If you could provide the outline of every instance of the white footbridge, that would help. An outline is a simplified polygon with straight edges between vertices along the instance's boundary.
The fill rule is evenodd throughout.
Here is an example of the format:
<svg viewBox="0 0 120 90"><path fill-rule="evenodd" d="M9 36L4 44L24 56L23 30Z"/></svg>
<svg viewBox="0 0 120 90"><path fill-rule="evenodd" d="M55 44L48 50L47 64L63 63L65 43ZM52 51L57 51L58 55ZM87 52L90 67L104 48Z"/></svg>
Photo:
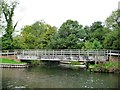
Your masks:
<svg viewBox="0 0 120 90"><path fill-rule="evenodd" d="M81 50L77 49L73 50L73 49L71 50L14 50L14 53L12 50L11 52L7 50L6 52L1 52L1 56L4 55L16 55L17 59L24 60L36 60L51 61L104 61L108 60L109 56L111 55L115 55L119 57L120 55L120 51L118 50Z"/></svg>
<svg viewBox="0 0 120 90"><path fill-rule="evenodd" d="M83 50L85 51L81 50L22 50L24 51L19 51L17 54L17 58L21 60L44 60L45 62L45 60L49 61L47 60L52 61L106 61L108 58L108 54L106 53L108 53L105 49L104 51L102 50L103 51L93 50L95 51L91 50L85 50L87 51Z"/></svg>

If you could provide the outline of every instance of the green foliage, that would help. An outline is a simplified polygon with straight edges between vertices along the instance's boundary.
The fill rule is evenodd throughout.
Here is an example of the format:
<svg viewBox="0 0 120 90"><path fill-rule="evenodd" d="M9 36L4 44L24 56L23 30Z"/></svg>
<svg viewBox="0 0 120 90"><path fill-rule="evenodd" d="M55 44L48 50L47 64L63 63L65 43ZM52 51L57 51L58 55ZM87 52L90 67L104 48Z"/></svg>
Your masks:
<svg viewBox="0 0 120 90"><path fill-rule="evenodd" d="M58 33L56 33L56 35L52 38L54 39L51 39L50 47L53 49L75 49L79 47L78 44L79 46L80 39L79 41L80 36L79 33L82 27L83 26L79 25L77 21L67 20L67 21L63 23L59 29Z"/></svg>
<svg viewBox="0 0 120 90"><path fill-rule="evenodd" d="M27 45L24 43L25 39L18 35L19 36L14 37L13 40L14 49L27 49Z"/></svg>
<svg viewBox="0 0 120 90"><path fill-rule="evenodd" d="M32 62L31 60L31 65L36 66L42 63L40 60L33 60Z"/></svg>
<svg viewBox="0 0 120 90"><path fill-rule="evenodd" d="M86 41L84 46L83 49L101 49L102 48L102 44L98 41L96 40L92 41L94 42Z"/></svg>
<svg viewBox="0 0 120 90"><path fill-rule="evenodd" d="M112 13L105 21L106 26L111 29L115 29L113 28L117 26L116 18L117 20L118 15L120 12L120 10L116 10L112 12Z"/></svg>
<svg viewBox="0 0 120 90"><path fill-rule="evenodd" d="M120 62L113 62L109 61L109 62L102 64L101 64L90 65L90 67L98 69L96 68L103 68L107 69L114 68L120 68Z"/></svg>
<svg viewBox="0 0 120 90"><path fill-rule="evenodd" d="M104 43L104 47L107 49L120 49L120 34L119 30L113 30L115 31L111 31L110 34L109 32L105 38Z"/></svg>
<svg viewBox="0 0 120 90"><path fill-rule="evenodd" d="M48 44L49 44L51 39L56 32L57 31L55 27L51 27L51 26L45 23L40 21L40 22L38 21L33 24L34 25L29 26L25 26L22 30L21 35L14 40L14 42L18 42L19 44L19 46L16 46L22 49L41 49L46 48Z"/></svg>
<svg viewBox="0 0 120 90"><path fill-rule="evenodd" d="M7 24L5 29L5 33L2 38L2 41L3 49L13 49L13 44L12 46L13 39L12 34L14 31L17 24L17 22L13 27L13 20L12 20L14 13L14 11L18 3L15 1L10 3L10 5L6 2L3 0L2 1L2 13L4 16L6 23Z"/></svg>
<svg viewBox="0 0 120 90"><path fill-rule="evenodd" d="M99 42L100 41L94 40L92 44L92 49L101 49L102 47L101 43Z"/></svg>
<svg viewBox="0 0 120 90"><path fill-rule="evenodd" d="M85 49L92 49L92 42L88 41L87 40L84 44L84 47L81 48Z"/></svg>
<svg viewBox="0 0 120 90"><path fill-rule="evenodd" d="M67 20L62 24L58 30L57 29L56 27L53 27L49 25L42 21L37 21L31 25L29 25L23 26L25 27L21 29L21 34L17 36L13 37L12 35L15 30L17 23L14 26L12 20L14 13L14 11L18 3L15 1L13 2L9 5L2 0L2 6L0 6L0 10L2 10L2 14L3 14L6 21L6 24L5 33L2 38L2 48L5 49L116 49L120 50L120 28L116 22L116 19L118 15L120 12L120 10L113 11L111 15L106 19L105 24L105 26L101 21L93 22L91 26L86 26L84 27L81 25L76 21L71 20Z"/></svg>
<svg viewBox="0 0 120 90"><path fill-rule="evenodd" d="M79 32L79 25L77 21L68 20L62 24L58 32L59 36L59 37L62 41L63 43L62 47L58 48L61 49L71 49L69 48L73 49L76 48L77 42L78 42L78 38L76 34Z"/></svg>
<svg viewBox="0 0 120 90"><path fill-rule="evenodd" d="M80 62L76 61L71 61L70 64L73 65L80 65Z"/></svg>
<svg viewBox="0 0 120 90"><path fill-rule="evenodd" d="M119 27L116 21L117 18L119 13L120 13L120 10L115 10L117 11L113 11L111 15L106 19L106 25L111 31L107 34L105 38L104 42L103 46L104 44L104 48L109 49L116 49L120 50L120 25Z"/></svg>
<svg viewBox="0 0 120 90"><path fill-rule="evenodd" d="M102 22L98 21L96 22L94 22L90 28L90 34L89 32L90 37L89 40L92 41L95 39L100 41L102 44L102 40L104 39L104 34L105 34L103 30L104 25L103 27Z"/></svg>

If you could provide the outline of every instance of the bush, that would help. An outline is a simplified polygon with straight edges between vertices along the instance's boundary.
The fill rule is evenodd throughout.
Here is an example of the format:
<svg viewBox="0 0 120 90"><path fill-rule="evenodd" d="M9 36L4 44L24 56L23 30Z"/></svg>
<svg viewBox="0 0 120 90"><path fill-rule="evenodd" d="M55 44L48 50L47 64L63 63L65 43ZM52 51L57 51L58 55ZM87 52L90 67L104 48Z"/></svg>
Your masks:
<svg viewBox="0 0 120 90"><path fill-rule="evenodd" d="M71 61L71 63L69 64L76 65L80 65L80 62L76 61Z"/></svg>
<svg viewBox="0 0 120 90"><path fill-rule="evenodd" d="M106 62L108 63L100 64L91 65L89 66L93 68L93 71L102 72L109 72L120 73L120 68L119 70L120 66L120 62Z"/></svg>

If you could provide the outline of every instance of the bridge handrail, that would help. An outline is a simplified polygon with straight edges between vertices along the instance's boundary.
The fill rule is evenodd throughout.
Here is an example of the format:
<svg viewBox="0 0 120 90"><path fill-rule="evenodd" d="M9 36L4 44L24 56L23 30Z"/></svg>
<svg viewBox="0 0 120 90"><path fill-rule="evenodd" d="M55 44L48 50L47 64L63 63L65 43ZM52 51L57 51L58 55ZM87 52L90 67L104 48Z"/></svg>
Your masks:
<svg viewBox="0 0 120 90"><path fill-rule="evenodd" d="M92 54L96 54L101 55L99 54L103 55L102 54L117 53L119 55L120 54L120 50L85 50L75 49L71 49L67 50L69 49L57 50L48 50L44 49L46 50L40 49L42 50L4 50L0 51L0 55L5 54L20 54L24 52L24 54L62 54L60 55L69 54L90 54L88 55Z"/></svg>

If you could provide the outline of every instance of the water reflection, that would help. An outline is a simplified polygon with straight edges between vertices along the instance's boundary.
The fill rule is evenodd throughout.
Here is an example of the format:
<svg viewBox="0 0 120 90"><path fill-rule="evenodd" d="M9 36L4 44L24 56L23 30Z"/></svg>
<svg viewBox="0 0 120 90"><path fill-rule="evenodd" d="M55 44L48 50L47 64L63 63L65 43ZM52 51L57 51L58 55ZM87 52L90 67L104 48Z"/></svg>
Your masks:
<svg viewBox="0 0 120 90"><path fill-rule="evenodd" d="M2 84L3 88L17 88L19 87L26 88L24 87L29 88L114 88L118 87L118 77L120 77L119 75L114 74L92 73L84 71L77 70L63 69L65 68L55 67L31 67L33 68L14 69L10 68L6 68L2 70Z"/></svg>

